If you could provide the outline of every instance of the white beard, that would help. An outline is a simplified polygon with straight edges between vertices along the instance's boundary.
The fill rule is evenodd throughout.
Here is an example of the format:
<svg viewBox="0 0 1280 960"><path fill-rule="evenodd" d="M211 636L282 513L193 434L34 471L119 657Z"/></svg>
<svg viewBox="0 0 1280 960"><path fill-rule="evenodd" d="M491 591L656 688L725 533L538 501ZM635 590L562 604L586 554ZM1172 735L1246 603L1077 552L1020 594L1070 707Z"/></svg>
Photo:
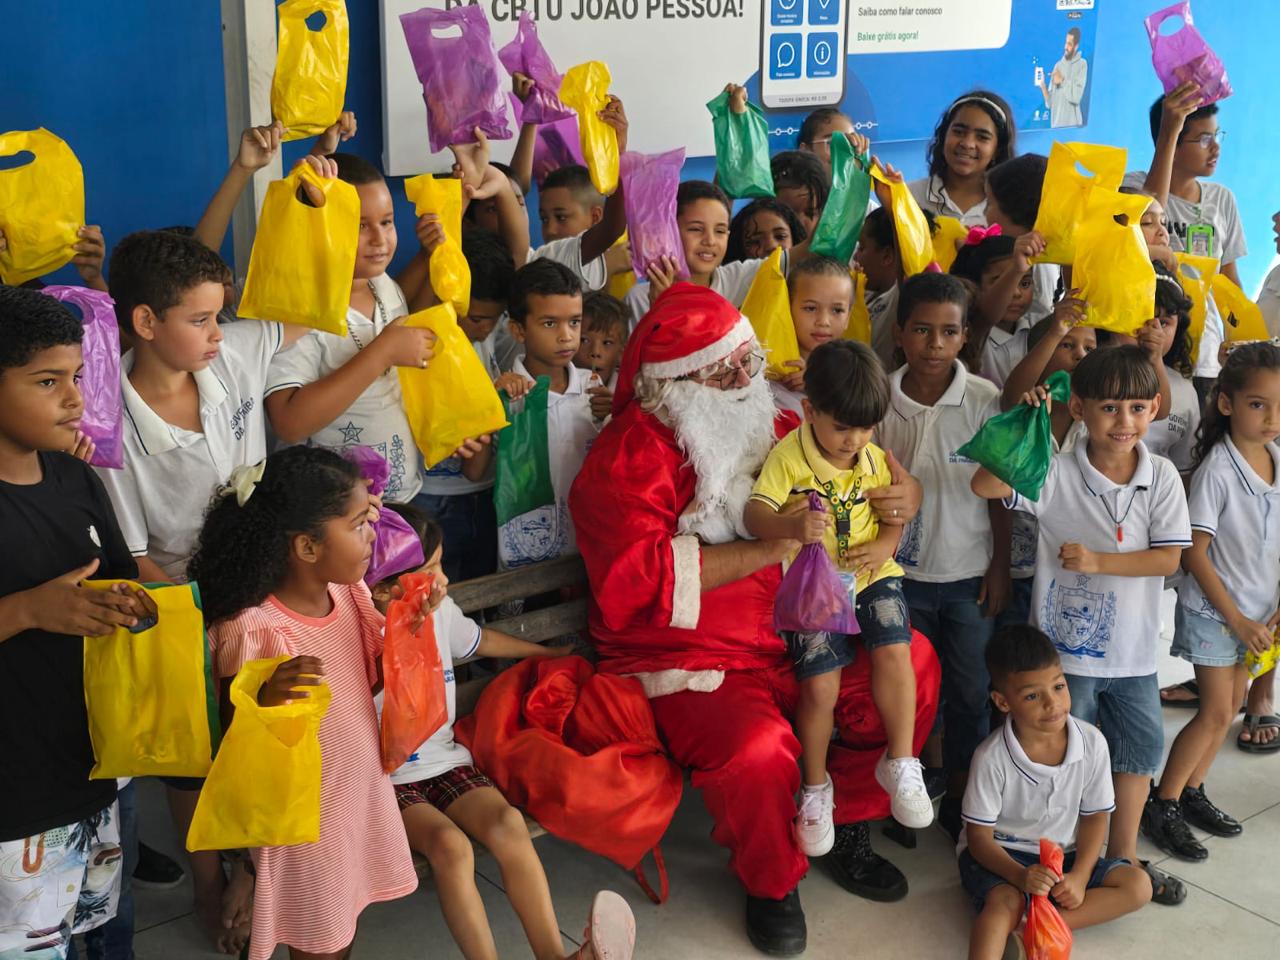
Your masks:
<svg viewBox="0 0 1280 960"><path fill-rule="evenodd" d="M697 474L695 497L679 518L678 533L697 535L704 543L715 544L749 537L743 522L743 512L759 470L776 439L773 424L777 412L765 377L758 374L746 388L724 391L689 381L675 381L664 384L661 417L674 431L679 445Z"/></svg>

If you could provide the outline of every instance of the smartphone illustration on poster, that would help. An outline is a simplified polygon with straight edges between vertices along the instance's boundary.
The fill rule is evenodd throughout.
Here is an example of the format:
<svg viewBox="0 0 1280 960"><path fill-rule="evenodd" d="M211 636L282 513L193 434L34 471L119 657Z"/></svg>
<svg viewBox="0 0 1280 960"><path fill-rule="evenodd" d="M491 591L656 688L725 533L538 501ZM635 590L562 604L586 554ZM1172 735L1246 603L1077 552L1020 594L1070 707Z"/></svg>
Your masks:
<svg viewBox="0 0 1280 960"><path fill-rule="evenodd" d="M768 110L795 110L838 104L845 94L846 40L849 0L761 0L762 17L760 74L762 104Z"/></svg>

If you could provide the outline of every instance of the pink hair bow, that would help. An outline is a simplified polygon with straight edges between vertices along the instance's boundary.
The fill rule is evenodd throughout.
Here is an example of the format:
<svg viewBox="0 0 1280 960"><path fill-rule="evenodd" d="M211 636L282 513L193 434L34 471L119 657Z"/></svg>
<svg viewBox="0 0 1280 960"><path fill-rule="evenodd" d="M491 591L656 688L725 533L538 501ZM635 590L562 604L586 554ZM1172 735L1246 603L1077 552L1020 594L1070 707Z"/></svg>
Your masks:
<svg viewBox="0 0 1280 960"><path fill-rule="evenodd" d="M1002 229L999 223L987 227L975 226L970 229L964 241L965 245L972 246L979 244L985 239L1002 235Z"/></svg>

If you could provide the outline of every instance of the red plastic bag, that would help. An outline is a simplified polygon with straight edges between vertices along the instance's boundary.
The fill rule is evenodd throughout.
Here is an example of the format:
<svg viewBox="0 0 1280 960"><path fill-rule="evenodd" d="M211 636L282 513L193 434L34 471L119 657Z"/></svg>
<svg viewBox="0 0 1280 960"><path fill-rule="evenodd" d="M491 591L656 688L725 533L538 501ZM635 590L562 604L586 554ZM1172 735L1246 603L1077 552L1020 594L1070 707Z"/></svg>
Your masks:
<svg viewBox="0 0 1280 960"><path fill-rule="evenodd" d="M383 654L384 696L381 724L381 749L383 770L388 773L395 771L427 740L449 720L443 668L431 618L426 617L416 632L410 629L412 622L420 613L423 598L430 593L433 579L429 574L406 574L399 580L405 594L399 599L392 600L387 611Z"/></svg>
<svg viewBox="0 0 1280 960"><path fill-rule="evenodd" d="M860 633L849 589L839 575L822 542L803 545L784 576L777 592L774 609L774 626L777 631L810 632L822 631L851 635ZM811 491L809 495L809 509L826 512L825 504L818 494Z"/></svg>
<svg viewBox="0 0 1280 960"><path fill-rule="evenodd" d="M95 466L118 469L123 468L123 437L119 331L113 301L105 292L77 286L46 286L39 292L75 306L82 315L84 335L82 343L83 361L83 374L80 386L84 405L81 421L81 431L95 443L95 452L89 463Z"/></svg>
<svg viewBox="0 0 1280 960"><path fill-rule="evenodd" d="M688 271L679 229L676 220L676 196L685 155L683 147L662 154L650 155L632 152L623 153L620 163L620 180L622 184L633 268L638 278L645 279L646 269L662 257L670 257L678 264L678 278L688 277Z"/></svg>
<svg viewBox="0 0 1280 960"><path fill-rule="evenodd" d="M538 37L535 23L528 10L521 12L515 38L498 51L499 60L510 74L521 73L531 78L535 84L533 91L524 105L522 122L541 124L552 123L576 116L575 112L564 104L557 95L564 77L556 69Z"/></svg>
<svg viewBox="0 0 1280 960"><path fill-rule="evenodd" d="M1028 908L1023 937L1028 960L1069 960L1073 938L1073 933L1047 895L1034 895ZM1063 874L1063 850L1047 838L1040 838L1040 862L1054 871L1060 878Z"/></svg>
<svg viewBox="0 0 1280 960"><path fill-rule="evenodd" d="M1201 105L1207 105L1232 95L1233 90L1228 80L1224 65L1194 26L1189 2L1184 0L1153 13L1144 20L1152 50L1152 62L1167 94L1184 82L1195 82L1201 89ZM1160 32L1161 25L1171 17L1183 20L1183 26L1174 33L1165 35Z"/></svg>
<svg viewBox="0 0 1280 960"><path fill-rule="evenodd" d="M363 581L371 588L386 578L421 567L425 561L421 540L405 519L392 510L383 509L373 525L375 537L371 559ZM342 455L357 466L363 478L369 481L369 493L379 496L385 488L391 467L384 457L371 447L361 445L347 448Z"/></svg>
<svg viewBox="0 0 1280 960"><path fill-rule="evenodd" d="M492 44L488 21L481 7L467 4L450 10L426 8L401 15L400 20L415 70L422 84L428 119L430 150L437 153L453 143L468 143L475 141L474 128L479 127L489 139L512 139L503 91L505 73Z"/></svg>

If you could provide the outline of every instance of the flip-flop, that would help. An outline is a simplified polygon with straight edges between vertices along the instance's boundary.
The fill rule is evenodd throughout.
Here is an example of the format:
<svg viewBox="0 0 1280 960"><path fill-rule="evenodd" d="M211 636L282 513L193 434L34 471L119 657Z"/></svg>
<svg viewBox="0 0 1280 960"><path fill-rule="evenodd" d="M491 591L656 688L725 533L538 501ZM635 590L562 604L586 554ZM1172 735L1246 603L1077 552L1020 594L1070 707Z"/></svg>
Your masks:
<svg viewBox="0 0 1280 960"><path fill-rule="evenodd" d="M1180 683L1165 687L1160 690L1160 700L1163 707L1198 709L1200 704L1200 696L1197 680L1189 679ZM1182 690L1192 695L1190 698L1173 698L1166 695L1176 690Z"/></svg>
<svg viewBox="0 0 1280 960"><path fill-rule="evenodd" d="M1247 730L1252 739L1247 741L1243 740L1238 735L1236 743L1238 748L1245 752L1259 754L1269 753L1280 750L1280 734L1267 743L1256 743L1257 732L1260 728L1267 727L1275 728L1280 732L1280 717L1274 714L1268 715L1259 715L1245 714L1241 734Z"/></svg>
<svg viewBox="0 0 1280 960"><path fill-rule="evenodd" d="M1176 877L1165 873L1156 868L1150 861L1139 861L1142 868L1148 875L1151 881L1153 893L1152 898L1153 903L1169 906L1176 906L1184 902L1187 896L1187 891L1184 883Z"/></svg>
<svg viewBox="0 0 1280 960"><path fill-rule="evenodd" d="M593 957L597 960L631 960L634 952L636 931L634 915L626 900L613 891L604 890L597 893L594 899L585 936L585 942L574 957Z"/></svg>

